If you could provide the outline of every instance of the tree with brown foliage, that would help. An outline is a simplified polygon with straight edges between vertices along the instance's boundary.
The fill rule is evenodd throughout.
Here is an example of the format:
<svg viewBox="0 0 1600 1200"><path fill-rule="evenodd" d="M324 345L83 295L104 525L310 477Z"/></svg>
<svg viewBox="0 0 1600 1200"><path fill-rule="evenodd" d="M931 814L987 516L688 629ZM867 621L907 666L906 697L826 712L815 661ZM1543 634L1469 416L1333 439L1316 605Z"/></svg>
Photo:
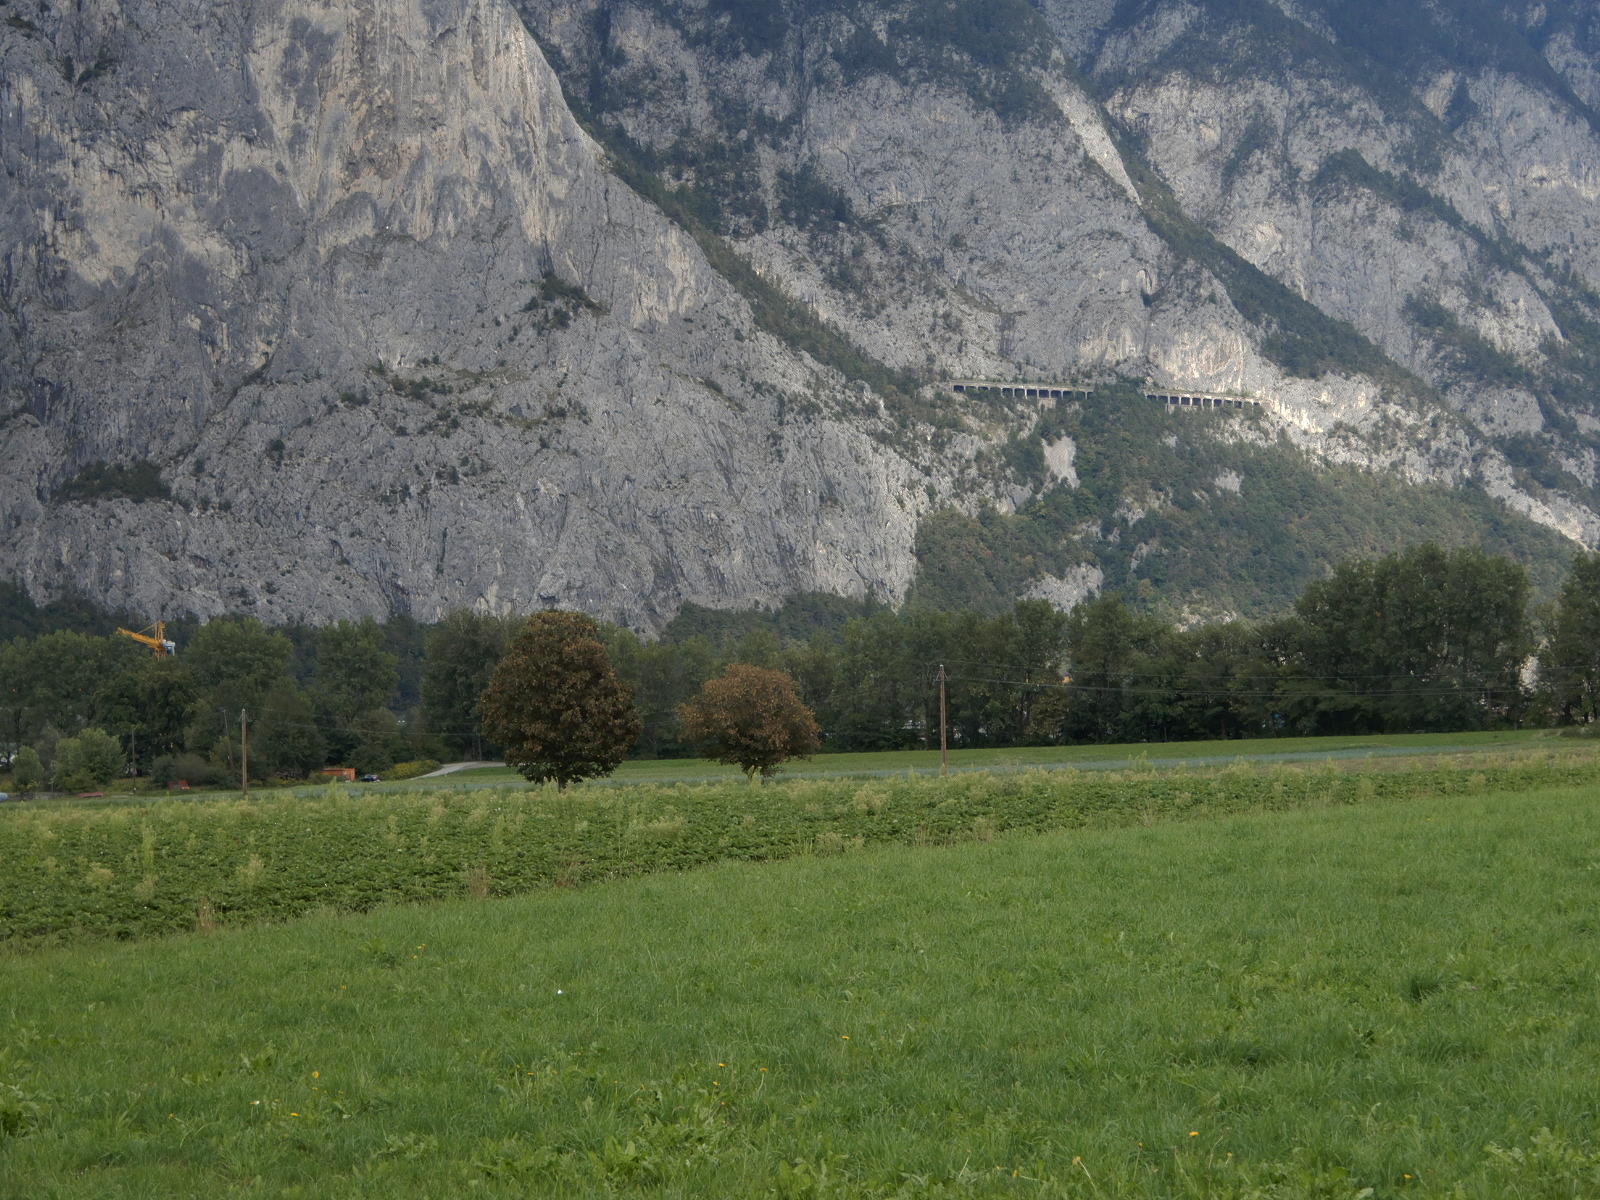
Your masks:
<svg viewBox="0 0 1600 1200"><path fill-rule="evenodd" d="M770 777L787 759L808 756L820 747L820 733L812 712L800 699L790 676L781 671L734 663L722 675L706 682L698 695L678 708L685 738L700 749L703 754L718 761L739 766L749 777Z"/></svg>
<svg viewBox="0 0 1600 1200"><path fill-rule="evenodd" d="M507 762L533 782L555 781L562 790L572 781L609 774L620 764L642 729L630 688L618 678L601 640L599 624L581 613L547 610L529 618L494 671L479 706L487 739L503 747Z"/></svg>

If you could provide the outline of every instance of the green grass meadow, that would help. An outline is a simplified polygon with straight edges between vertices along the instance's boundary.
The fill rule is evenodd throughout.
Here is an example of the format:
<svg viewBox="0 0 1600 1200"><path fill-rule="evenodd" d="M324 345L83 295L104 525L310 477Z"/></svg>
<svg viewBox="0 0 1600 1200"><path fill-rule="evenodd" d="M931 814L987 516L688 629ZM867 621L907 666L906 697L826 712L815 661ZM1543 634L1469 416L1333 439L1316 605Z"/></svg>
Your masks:
<svg viewBox="0 0 1600 1200"><path fill-rule="evenodd" d="M959 793L960 838L816 836L779 861L735 861L537 890L511 899L458 899L115 942L91 928L73 945L14 944L0 956L0 1196L216 1196L1237 1197L1600 1197L1600 837L1590 755L1552 761L1118 775L1124 807L1052 832L974 823L980 778ZM839 785L835 812L818 782L748 791L818 821L913 811L929 830L922 789L956 784ZM664 790L682 811L716 788ZM1046 786L1025 776L988 779L992 789Z"/></svg>
<svg viewBox="0 0 1600 1200"><path fill-rule="evenodd" d="M1227 761L1237 759L1293 757L1346 759L1369 754L1379 756L1505 750L1555 742L1550 731L1532 729L1439 734L1395 734L1330 737L1266 738L1155 743L993 748L953 750L950 755L951 769L957 772L1064 768L1147 762L1156 765L1182 760ZM914 750L826 753L785 765L784 778L828 778L907 773L932 774L940 770L939 750ZM712 781L741 778L738 768L704 759L626 760L608 782L620 784ZM506 784L520 781L520 776L510 768L473 768L446 777L457 784ZM437 784L437 780L420 779L382 786L413 789Z"/></svg>

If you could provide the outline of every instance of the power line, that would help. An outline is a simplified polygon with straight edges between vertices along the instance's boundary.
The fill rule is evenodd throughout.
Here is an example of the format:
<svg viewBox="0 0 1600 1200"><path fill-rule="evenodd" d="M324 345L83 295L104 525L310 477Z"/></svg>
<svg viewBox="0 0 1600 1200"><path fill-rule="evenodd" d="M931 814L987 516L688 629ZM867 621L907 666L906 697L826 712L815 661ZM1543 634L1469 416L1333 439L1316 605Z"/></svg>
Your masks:
<svg viewBox="0 0 1600 1200"><path fill-rule="evenodd" d="M1123 677L1166 680L1180 676L1184 678L1222 680L1239 677L1233 674L1191 675L1184 671L1181 662L1175 669L1168 671L1119 671L1115 673ZM1037 663L1005 663L982 660L964 660L947 658L943 660L949 665L972 666L988 670L1013 670L1025 672L1035 670L1056 671L1055 666L1042 666ZM1414 673L1402 671L1374 673L1340 671L1339 677L1345 679L1396 679L1415 678ZM1541 671L1574 670L1582 669L1595 670L1600 669L1600 655L1594 660L1569 666L1554 663L1548 664L1536 659ZM1308 677L1303 674L1290 673L1283 676L1288 679Z"/></svg>
<svg viewBox="0 0 1600 1200"><path fill-rule="evenodd" d="M1322 688L1255 691L1187 688L1178 686L1160 688L1099 685L1039 680L1014 680L1001 678L951 675L949 681L1021 687L1034 689L1105 694L1243 698L1344 698L1377 699L1403 697L1431 697L1467 694L1522 694L1520 688L1485 685L1440 686L1428 689L1353 692L1347 689L1330 688L1323 684Z"/></svg>

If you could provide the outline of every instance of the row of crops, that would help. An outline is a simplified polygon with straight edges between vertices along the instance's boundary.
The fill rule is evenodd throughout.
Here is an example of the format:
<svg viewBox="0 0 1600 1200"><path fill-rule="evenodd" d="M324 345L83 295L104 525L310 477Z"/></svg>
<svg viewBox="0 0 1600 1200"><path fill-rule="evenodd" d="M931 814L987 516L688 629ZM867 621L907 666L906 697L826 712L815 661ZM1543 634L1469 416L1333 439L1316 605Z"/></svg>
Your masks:
<svg viewBox="0 0 1600 1200"><path fill-rule="evenodd" d="M382 904L517 893L728 860L760 861L888 844L944 844L1008 833L1402 799L1413 796L1520 790L1588 783L1596 776L1596 755L1585 753L1462 759L1407 765L1260 769L1242 765L1214 772L1040 773L923 778L798 781L769 785L644 786L559 793L550 788L370 795L334 787L316 797L267 796L249 801L165 801L136 806L11 809L0 817L0 942L15 948L94 937L131 938L296 916L315 908L359 910Z"/></svg>

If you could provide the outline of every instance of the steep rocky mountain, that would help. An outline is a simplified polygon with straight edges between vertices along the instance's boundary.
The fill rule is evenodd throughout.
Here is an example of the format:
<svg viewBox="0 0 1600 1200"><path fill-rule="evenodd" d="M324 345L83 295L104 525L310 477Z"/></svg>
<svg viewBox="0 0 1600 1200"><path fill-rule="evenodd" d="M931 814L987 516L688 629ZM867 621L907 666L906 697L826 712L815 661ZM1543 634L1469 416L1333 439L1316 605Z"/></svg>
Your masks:
<svg viewBox="0 0 1600 1200"><path fill-rule="evenodd" d="M747 606L810 590L995 606L1025 592L1067 602L1104 585L1189 613L1270 610L1335 558L1430 536L1505 548L1548 574L1564 552L1600 538L1600 116L1600 8L1590 3L948 0L912 4L838 0L295 0L78 3L8 0L0 20L0 564L38 596L72 585L123 607L295 617L568 604L651 629L686 602ZM1262 407L1167 411L1149 390L1254 398ZM955 381L1034 384L1032 391L955 390Z"/></svg>

